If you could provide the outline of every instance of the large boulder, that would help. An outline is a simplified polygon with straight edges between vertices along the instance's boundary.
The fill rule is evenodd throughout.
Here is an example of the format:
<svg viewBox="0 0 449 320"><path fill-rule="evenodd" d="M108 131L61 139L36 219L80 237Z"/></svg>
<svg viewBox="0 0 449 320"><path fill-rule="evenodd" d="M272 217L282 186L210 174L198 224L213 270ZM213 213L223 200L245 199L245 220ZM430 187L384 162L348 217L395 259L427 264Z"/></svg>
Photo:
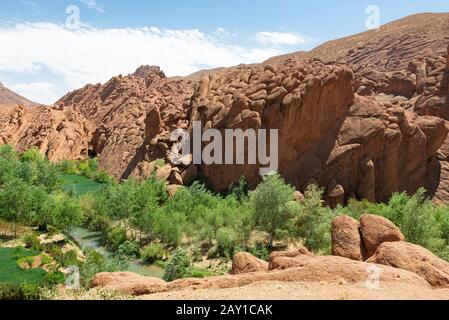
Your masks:
<svg viewBox="0 0 449 320"><path fill-rule="evenodd" d="M341 215L333 219L332 224L332 255L337 256L344 257L352 260L363 261L364 259L365 251L363 243L360 234L360 223L356 220L346 215Z"/></svg>
<svg viewBox="0 0 449 320"><path fill-rule="evenodd" d="M374 255L367 261L374 263L395 267L413 272L419 275L428 281L434 288L449 288L449 263L437 257L430 251L418 245L404 242L391 242L381 244Z"/></svg>
<svg viewBox="0 0 449 320"><path fill-rule="evenodd" d="M363 214L360 219L360 229L363 241L366 251L367 258L371 257L375 253L377 249L382 243L387 242L404 241L405 239L400 229L390 221L384 217L373 215L367 214Z"/></svg>
<svg viewBox="0 0 449 320"><path fill-rule="evenodd" d="M235 275L255 272L262 271L268 271L268 262L262 260L257 258L246 252L240 252L235 255L233 259L232 265L232 269L231 274Z"/></svg>
<svg viewBox="0 0 449 320"><path fill-rule="evenodd" d="M118 292L131 295L141 295L148 294L160 290L166 286L166 282L158 278L146 277L130 272L118 272L114 273L100 273L95 275L92 281L92 288L101 288L105 290Z"/></svg>

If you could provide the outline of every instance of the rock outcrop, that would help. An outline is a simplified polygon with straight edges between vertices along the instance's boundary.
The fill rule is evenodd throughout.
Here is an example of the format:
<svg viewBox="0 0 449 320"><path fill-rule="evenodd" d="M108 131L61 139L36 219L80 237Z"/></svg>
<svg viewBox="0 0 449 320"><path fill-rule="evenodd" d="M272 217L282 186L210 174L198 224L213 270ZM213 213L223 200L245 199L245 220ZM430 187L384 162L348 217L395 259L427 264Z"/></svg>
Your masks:
<svg viewBox="0 0 449 320"><path fill-rule="evenodd" d="M148 277L141 276L137 274L129 272L117 272L115 273L102 273L96 274L92 280L92 287L95 288L99 287L105 290L120 292L120 293L137 296L146 294L153 291L162 290L166 286L166 282L158 278Z"/></svg>
<svg viewBox="0 0 449 320"><path fill-rule="evenodd" d="M368 261L368 262L380 264L411 271L421 276L435 288L449 288L449 263L437 257L428 250L420 246L404 242L388 242L380 245L374 255Z"/></svg>
<svg viewBox="0 0 449 320"><path fill-rule="evenodd" d="M236 275L264 271L268 271L268 262L262 260L257 258L246 252L240 252L234 255L232 265L232 269L231 274Z"/></svg>
<svg viewBox="0 0 449 320"><path fill-rule="evenodd" d="M35 106L39 104L33 102L18 94L12 91L7 88L0 82L0 107L22 105L27 107L31 106Z"/></svg>
<svg viewBox="0 0 449 320"><path fill-rule="evenodd" d="M62 109L51 107L34 106L32 107L19 106L17 107L3 107L0 111L0 145L5 144L11 144L16 146L17 150L21 152L26 151L32 148L36 148L51 161L57 162L66 159L82 159L88 156L90 129L89 123L81 115L70 108Z"/></svg>
<svg viewBox="0 0 449 320"><path fill-rule="evenodd" d="M360 222L346 215L341 215L333 219L332 224L332 255L343 257L353 260L364 261L372 256L380 245L386 242L396 242L405 240L404 236L399 228L386 218L379 216L368 214L363 214L360 218Z"/></svg>
<svg viewBox="0 0 449 320"><path fill-rule="evenodd" d="M186 290L238 288L257 283L273 282L332 283L357 283L364 284L369 276L369 271L374 265L369 263L359 262L339 257L320 257L300 256L296 258L285 258L296 262L291 263L282 270L275 270L268 272L258 272L247 274L219 276L201 279L183 279L165 283L152 278L147 278L136 275L119 273L101 274L94 278L94 287L102 288L127 294L142 295L163 292L172 292ZM412 284L429 290L430 286L427 281L414 273L408 271L381 265L375 265L380 271L380 283Z"/></svg>
<svg viewBox="0 0 449 320"><path fill-rule="evenodd" d="M379 246L383 243L387 242L391 242L404 241L405 238L400 229L387 219L383 217L374 215L365 214L360 217L360 230L362 238L366 252L368 258L372 256L376 251Z"/></svg>
<svg viewBox="0 0 449 320"><path fill-rule="evenodd" d="M360 233L360 223L356 220L346 215L341 215L333 219L332 224L332 255L337 256L344 257L352 260L363 261L366 254L365 249Z"/></svg>

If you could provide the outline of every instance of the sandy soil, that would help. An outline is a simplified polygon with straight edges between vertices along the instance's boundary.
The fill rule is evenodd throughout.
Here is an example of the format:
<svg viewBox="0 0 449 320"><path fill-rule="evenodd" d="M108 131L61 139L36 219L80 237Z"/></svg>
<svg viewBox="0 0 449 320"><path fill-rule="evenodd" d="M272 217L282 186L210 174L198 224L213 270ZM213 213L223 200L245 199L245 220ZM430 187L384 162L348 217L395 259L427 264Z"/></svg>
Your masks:
<svg viewBox="0 0 449 320"><path fill-rule="evenodd" d="M433 290L420 287L394 284L384 284L379 290L368 289L362 284L294 283L282 283L272 282L270 283L260 283L240 288L226 289L184 291L163 293L144 296L140 299L151 300L202 300L206 299L211 300L449 300L449 289Z"/></svg>

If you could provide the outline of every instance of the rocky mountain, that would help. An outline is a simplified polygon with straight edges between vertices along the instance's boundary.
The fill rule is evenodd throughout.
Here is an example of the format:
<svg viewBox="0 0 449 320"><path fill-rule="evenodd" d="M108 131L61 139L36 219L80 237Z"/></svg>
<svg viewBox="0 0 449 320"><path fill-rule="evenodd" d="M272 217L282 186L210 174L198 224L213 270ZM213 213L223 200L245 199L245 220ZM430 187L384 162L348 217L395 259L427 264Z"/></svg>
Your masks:
<svg viewBox="0 0 449 320"><path fill-rule="evenodd" d="M37 105L37 104L19 95L12 91L7 88L0 82L0 106L15 106L20 104L21 105L28 106Z"/></svg>
<svg viewBox="0 0 449 320"><path fill-rule="evenodd" d="M203 128L279 129L279 169L286 180L302 191L312 182L326 188L326 200L332 206L354 197L383 202L395 191L415 192L419 187L426 187L437 202L449 202L449 142L444 143L448 133L449 107L449 32L449 14L424 14L413 16L385 25L380 29L327 43L309 52L302 52L273 58L263 63L200 72L188 77L167 78L158 67L143 66L128 76L118 76L103 84L91 85L67 94L52 107L40 108L13 107L0 110L0 142L14 144L21 150L36 146L53 160L98 156L101 166L119 179L148 177L155 169L160 177L175 185L187 183L198 174L205 177L216 191L224 191L244 174L254 187L260 180L258 165L241 165L229 167L224 165L173 166L156 167L156 159L167 159L171 149L170 132L178 128L192 130L193 121L201 120Z"/></svg>

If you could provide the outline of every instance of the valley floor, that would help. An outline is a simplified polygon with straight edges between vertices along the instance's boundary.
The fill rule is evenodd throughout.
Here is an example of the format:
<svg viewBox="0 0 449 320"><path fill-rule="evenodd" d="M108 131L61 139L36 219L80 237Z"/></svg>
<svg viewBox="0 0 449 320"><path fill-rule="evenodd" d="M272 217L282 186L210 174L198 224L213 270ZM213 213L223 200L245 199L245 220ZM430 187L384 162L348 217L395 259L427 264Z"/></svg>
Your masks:
<svg viewBox="0 0 449 320"><path fill-rule="evenodd" d="M368 289L362 284L343 284L313 283L292 283L270 282L268 283L259 283L240 288L224 289L192 290L154 294L140 297L145 300L449 300L449 289L425 289L413 285L395 284L386 284L378 290L372 290Z"/></svg>

